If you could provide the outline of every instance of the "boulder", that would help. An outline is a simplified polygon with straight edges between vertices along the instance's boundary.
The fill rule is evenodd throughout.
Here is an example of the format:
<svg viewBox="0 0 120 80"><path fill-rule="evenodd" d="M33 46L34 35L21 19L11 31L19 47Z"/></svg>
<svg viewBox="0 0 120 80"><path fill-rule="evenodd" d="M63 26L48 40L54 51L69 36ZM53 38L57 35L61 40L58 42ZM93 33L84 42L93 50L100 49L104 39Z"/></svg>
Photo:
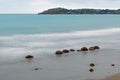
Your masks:
<svg viewBox="0 0 120 80"><path fill-rule="evenodd" d="M115 66L115 64L111 64L111 66Z"/></svg>
<svg viewBox="0 0 120 80"><path fill-rule="evenodd" d="M95 70L91 68L91 69L88 70L91 72L93 72Z"/></svg>
<svg viewBox="0 0 120 80"><path fill-rule="evenodd" d="M64 48L63 53L69 53L69 50L65 49Z"/></svg>
<svg viewBox="0 0 120 80"><path fill-rule="evenodd" d="M94 46L94 49L100 49L100 47L98 46Z"/></svg>
<svg viewBox="0 0 120 80"><path fill-rule="evenodd" d="M94 51L96 49L93 47L89 47L90 52L91 51Z"/></svg>
<svg viewBox="0 0 120 80"><path fill-rule="evenodd" d="M63 52L59 50L54 53L57 55L62 55L63 53Z"/></svg>
<svg viewBox="0 0 120 80"><path fill-rule="evenodd" d="M39 68L34 68L34 70L39 70Z"/></svg>
<svg viewBox="0 0 120 80"><path fill-rule="evenodd" d="M27 59L33 59L35 57L31 55L28 55L24 57Z"/></svg>
<svg viewBox="0 0 120 80"><path fill-rule="evenodd" d="M93 67L96 65L93 63L91 63L90 66Z"/></svg>
<svg viewBox="0 0 120 80"><path fill-rule="evenodd" d="M76 51L74 49L70 49L71 53L72 52Z"/></svg>
<svg viewBox="0 0 120 80"><path fill-rule="evenodd" d="M82 46L81 51L88 51L87 47L83 47Z"/></svg>

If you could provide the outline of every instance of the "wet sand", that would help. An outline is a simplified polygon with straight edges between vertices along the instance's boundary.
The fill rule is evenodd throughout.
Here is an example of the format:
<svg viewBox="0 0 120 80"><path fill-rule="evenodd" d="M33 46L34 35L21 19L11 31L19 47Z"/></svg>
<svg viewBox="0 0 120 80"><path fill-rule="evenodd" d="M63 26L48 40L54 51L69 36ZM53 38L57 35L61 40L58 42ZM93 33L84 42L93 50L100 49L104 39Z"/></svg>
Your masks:
<svg viewBox="0 0 120 80"><path fill-rule="evenodd" d="M120 80L120 74L115 74L117 75L110 76L104 79L100 79L103 80Z"/></svg>
<svg viewBox="0 0 120 80"><path fill-rule="evenodd" d="M97 80L101 79L106 80L119 80L119 76L117 74L117 78L114 76L106 78L105 77L119 73L120 73L120 68L119 70L120 65L119 61L120 61L119 55L120 57L119 50L114 50L114 54L113 52L112 54L113 50L107 50L101 49L103 50L99 50L91 52L92 51L84 52L77 52L67 53L61 56L56 56L53 54L49 54L45 56L42 58L37 58L41 55L36 55L33 60L27 60L23 57L20 62L19 59L16 63L14 59L14 62L9 62L2 64L0 64L0 80L93 80L97 79ZM91 66L90 63L94 63L95 65L96 66ZM114 62L115 66L111 66ZM103 79L104 78L106 79Z"/></svg>

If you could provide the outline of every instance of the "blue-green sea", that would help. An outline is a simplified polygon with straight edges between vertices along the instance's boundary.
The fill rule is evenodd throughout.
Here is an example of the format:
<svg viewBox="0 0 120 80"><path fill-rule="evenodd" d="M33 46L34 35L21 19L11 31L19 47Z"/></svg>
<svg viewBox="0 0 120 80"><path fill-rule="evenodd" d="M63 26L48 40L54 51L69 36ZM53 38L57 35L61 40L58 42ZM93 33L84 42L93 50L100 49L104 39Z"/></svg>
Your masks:
<svg viewBox="0 0 120 80"><path fill-rule="evenodd" d="M117 73L120 73L120 68L119 70L120 65L119 60L120 62L120 15L48 15L26 14L0 14L0 68L0 75L5 75L3 74L9 75L8 77L2 76L0 76L0 80L17 80L15 79L21 80L19 79L26 80L86 80L98 78L109 75ZM89 48L90 46L94 46L96 45L100 46L100 50L95 51L91 52L92 51L84 52L77 52L81 47L85 47ZM56 49L57 50L62 50L65 49L73 49L77 50L72 53L65 54L60 57L55 56ZM89 63L95 63L96 67L92 69L95 69L94 73L91 74L89 71ZM30 60L26 61L25 58L26 55L33 55L35 59L28 61ZM34 71L35 66L43 70L41 70L36 76L35 72L28 72L30 71ZM113 68L112 69L110 65L114 63L117 66ZM29 76L30 77L28 77L24 75L25 73ZM13 65L17 64L18 68ZM14 75L18 76L16 77L12 77ZM2 68L3 65L8 65L3 67ZM22 65L24 66L20 67L18 67ZM29 64L25 63L28 62ZM10 75L11 71L13 75L11 73ZM22 78L16 78L20 77ZM17 71L18 73L15 72Z"/></svg>
<svg viewBox="0 0 120 80"><path fill-rule="evenodd" d="M1 14L0 17L0 35L8 35L25 34L39 34L56 33L65 33L79 31L93 30L106 29L116 28L120 28L120 16L118 15L45 15L29 14Z"/></svg>

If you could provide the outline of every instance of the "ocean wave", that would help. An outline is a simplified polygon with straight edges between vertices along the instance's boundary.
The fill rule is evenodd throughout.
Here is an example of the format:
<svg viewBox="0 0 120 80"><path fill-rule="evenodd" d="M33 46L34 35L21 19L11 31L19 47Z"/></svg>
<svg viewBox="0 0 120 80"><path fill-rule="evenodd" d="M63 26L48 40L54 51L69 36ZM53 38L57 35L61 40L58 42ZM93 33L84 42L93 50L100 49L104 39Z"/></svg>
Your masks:
<svg viewBox="0 0 120 80"><path fill-rule="evenodd" d="M58 47L56 48L63 46L61 47L66 47L66 45L68 46L77 45L77 44L86 42L86 43L90 41L93 42L96 40L97 41L98 41L104 38L104 40L108 39L108 41L112 40L115 39L113 40L118 40L119 42L118 35L119 37L120 32L120 28L113 28L109 29L105 29L97 30L81 31L78 31L66 33L59 33L43 34L30 34L18 35L4 36L0 36L0 47L11 47L20 48L18 47L22 48L21 47L32 49L30 48L49 48L49 45L51 48ZM114 35L114 38L111 38L111 36L113 37ZM116 35L117 37L115 37Z"/></svg>
<svg viewBox="0 0 120 80"><path fill-rule="evenodd" d="M41 37L57 37L70 36L85 36L83 37L89 36L93 36L106 35L113 34L120 33L120 28L112 28L108 29L104 29L94 30L80 31L76 31L65 33L53 33L49 34L51 33L47 34L27 34L21 35L23 34L15 35L11 35L14 37L18 37L16 36L21 37L22 36L23 37L27 37L25 36L32 37L30 36L36 37L40 36ZM8 38L9 36L3 37L5 36L1 36L0 38L2 39L3 38ZM10 37L11 37L12 36L10 36Z"/></svg>
<svg viewBox="0 0 120 80"><path fill-rule="evenodd" d="M100 36L100 35L110 35L110 34L116 34L116 33L120 33L120 28L100 29L100 30L74 31L74 32L68 32L68 33L35 34L33 35L33 34L32 35L27 35L27 36L30 36L31 37L31 36L37 37L40 36L40 37L71 37L71 36L74 36L75 37L76 36L77 37L77 36L87 37L87 36ZM19 35L19 36L24 36L24 35ZM15 35L16 36L16 35ZM18 36L18 35L17 36ZM26 36L26 35L25 35Z"/></svg>

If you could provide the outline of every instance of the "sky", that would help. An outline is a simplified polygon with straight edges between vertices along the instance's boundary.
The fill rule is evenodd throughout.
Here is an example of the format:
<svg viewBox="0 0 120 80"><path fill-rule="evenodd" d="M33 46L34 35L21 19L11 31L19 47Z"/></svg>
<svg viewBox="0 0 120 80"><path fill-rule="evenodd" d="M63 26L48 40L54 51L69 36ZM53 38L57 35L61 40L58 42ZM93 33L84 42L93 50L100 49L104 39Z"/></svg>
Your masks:
<svg viewBox="0 0 120 80"><path fill-rule="evenodd" d="M63 7L61 8L76 9L87 8L102 9L119 9L120 7L120 0L0 0L0 11L1 15L3 13L36 13L41 12L50 8Z"/></svg>

